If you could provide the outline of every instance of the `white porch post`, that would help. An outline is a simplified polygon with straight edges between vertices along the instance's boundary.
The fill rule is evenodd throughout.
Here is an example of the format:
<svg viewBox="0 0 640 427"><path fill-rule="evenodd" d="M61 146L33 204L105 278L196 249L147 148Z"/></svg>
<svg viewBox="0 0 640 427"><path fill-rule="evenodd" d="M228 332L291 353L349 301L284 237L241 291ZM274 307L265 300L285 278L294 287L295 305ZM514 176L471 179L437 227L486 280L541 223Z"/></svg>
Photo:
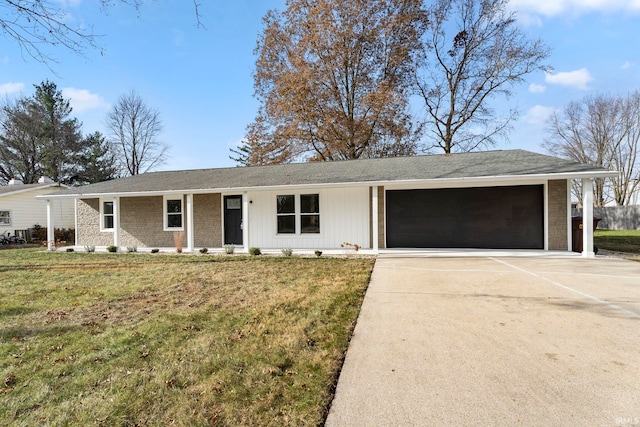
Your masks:
<svg viewBox="0 0 640 427"><path fill-rule="evenodd" d="M582 199L583 207L583 248L582 257L594 257L593 228L593 185L591 179L585 178L587 179L582 179L582 189L583 195Z"/></svg>
<svg viewBox="0 0 640 427"><path fill-rule="evenodd" d="M113 244L119 252L120 248L120 197L114 197L113 202L114 224L113 240Z"/></svg>
<svg viewBox="0 0 640 427"><path fill-rule="evenodd" d="M46 200L47 206L47 251L51 251L55 250L55 237L54 232L53 209L53 201L49 199Z"/></svg>
<svg viewBox="0 0 640 427"><path fill-rule="evenodd" d="M567 179L567 202L566 200L567 207L567 217L566 221L567 237L567 251L572 252L573 240L572 208L571 199L572 199L571 188L571 180Z"/></svg>
<svg viewBox="0 0 640 427"><path fill-rule="evenodd" d="M379 223L379 217L378 213L379 209L378 186L373 186L372 189L372 237L373 235L372 243L374 255L379 253L379 235L378 231Z"/></svg>
<svg viewBox="0 0 640 427"><path fill-rule="evenodd" d="M187 194L186 198L187 212L187 252L193 252L194 248L194 227L193 220L194 216L193 211L193 194Z"/></svg>
<svg viewBox="0 0 640 427"><path fill-rule="evenodd" d="M249 236L249 197L247 192L244 192L242 196L242 224L243 246L243 252L248 253L250 247Z"/></svg>

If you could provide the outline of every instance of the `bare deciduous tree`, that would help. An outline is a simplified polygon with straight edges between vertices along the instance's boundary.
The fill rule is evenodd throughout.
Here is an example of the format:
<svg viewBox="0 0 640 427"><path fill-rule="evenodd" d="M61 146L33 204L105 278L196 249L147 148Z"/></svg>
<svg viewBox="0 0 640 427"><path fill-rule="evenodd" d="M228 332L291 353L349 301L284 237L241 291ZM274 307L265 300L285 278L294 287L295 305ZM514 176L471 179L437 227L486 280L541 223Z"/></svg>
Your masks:
<svg viewBox="0 0 640 427"><path fill-rule="evenodd" d="M257 118L249 127L245 141L234 153L238 156L234 159L245 164L280 163L299 159L316 160L335 160L415 153L416 141L412 131L412 123L407 112L409 88L417 54L421 48L419 39L426 23L421 0L289 0L283 14L271 10L264 19L265 29L258 41L256 68L254 76L256 95L261 104Z"/></svg>
<svg viewBox="0 0 640 427"><path fill-rule="evenodd" d="M435 0L429 9L429 25L424 39L427 53L421 67L416 72L417 87L426 108L427 118L426 127L431 130L429 137L433 142L433 147L439 147L446 153L457 151L467 151L493 144L496 138L505 135L511 119L515 117L516 112L512 109L506 117L500 119L488 102L496 96L510 96L512 87L522 82L524 76L534 71L548 69L541 63L549 56L549 50L541 40L530 40L517 25L515 14L506 12L508 0Z"/></svg>
<svg viewBox="0 0 640 427"><path fill-rule="evenodd" d="M162 124L159 112L147 106L142 99L134 90L129 93L121 96L108 115L106 124L110 131L114 148L124 174L135 175L149 171L165 162L168 146L157 139L162 130Z"/></svg>
<svg viewBox="0 0 640 427"><path fill-rule="evenodd" d="M598 95L586 97L581 102L572 102L561 112L553 112L549 119L547 131L549 135L544 144L545 148L552 154L572 160L620 172L619 176L611 179L596 179L594 187L594 206L603 206L610 201L615 201L617 205L625 205L629 203L634 193L640 186L640 162L637 157L640 146L640 92L636 91L625 96ZM579 182L574 182L572 189L575 198L581 199L581 188Z"/></svg>
<svg viewBox="0 0 640 427"><path fill-rule="evenodd" d="M100 49L97 40L99 36L93 33L92 27L78 22L76 26L69 18L70 13L66 6L67 2L55 0L2 0L0 4L0 28L6 38L18 44L23 52L40 62L45 63L56 62L55 58L47 52L46 48L59 47L82 55L87 49ZM144 4L144 0L100 0L101 8L106 9L117 3L127 4L138 10ZM201 26L199 8L200 4L193 0L193 4L198 25Z"/></svg>

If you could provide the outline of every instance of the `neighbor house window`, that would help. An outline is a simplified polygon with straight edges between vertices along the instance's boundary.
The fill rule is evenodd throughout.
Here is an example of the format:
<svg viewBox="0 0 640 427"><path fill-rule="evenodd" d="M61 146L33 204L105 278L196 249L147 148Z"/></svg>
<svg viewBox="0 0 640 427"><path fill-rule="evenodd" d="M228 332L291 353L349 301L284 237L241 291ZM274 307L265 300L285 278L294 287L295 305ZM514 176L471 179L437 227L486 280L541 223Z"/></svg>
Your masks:
<svg viewBox="0 0 640 427"><path fill-rule="evenodd" d="M164 208L165 212L164 219L165 222L164 227L166 231L176 231L183 230L183 201L182 197L178 198L172 197L173 198L165 197L164 204Z"/></svg>
<svg viewBox="0 0 640 427"><path fill-rule="evenodd" d="M302 194L300 196L301 216L300 214L301 233L320 233L319 198L319 194Z"/></svg>
<svg viewBox="0 0 640 427"><path fill-rule="evenodd" d="M114 228L114 201L101 201L101 231L112 231Z"/></svg>
<svg viewBox="0 0 640 427"><path fill-rule="evenodd" d="M11 226L11 211L7 210L0 210L0 226Z"/></svg>
<svg viewBox="0 0 640 427"><path fill-rule="evenodd" d="M280 234L316 234L320 233L320 221L319 198L319 194L304 194L300 195L277 195L277 233Z"/></svg>
<svg viewBox="0 0 640 427"><path fill-rule="evenodd" d="M295 195L277 195L277 234L295 234Z"/></svg>

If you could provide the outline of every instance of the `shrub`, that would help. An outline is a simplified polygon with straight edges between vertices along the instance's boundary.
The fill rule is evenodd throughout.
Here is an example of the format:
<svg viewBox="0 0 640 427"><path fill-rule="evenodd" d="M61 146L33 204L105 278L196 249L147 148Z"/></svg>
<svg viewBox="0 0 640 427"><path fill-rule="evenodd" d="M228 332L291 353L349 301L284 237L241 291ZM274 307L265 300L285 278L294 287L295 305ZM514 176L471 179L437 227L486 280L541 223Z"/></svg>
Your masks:
<svg viewBox="0 0 640 427"><path fill-rule="evenodd" d="M153 248L152 250L151 248L151 253L155 253L154 254L159 252L159 249L157 248Z"/></svg>
<svg viewBox="0 0 640 427"><path fill-rule="evenodd" d="M113 245L111 245L106 248L108 252L114 253L118 251L118 247Z"/></svg>
<svg viewBox="0 0 640 427"><path fill-rule="evenodd" d="M314 252L317 257L320 257L322 255L322 251L318 250L314 250L316 251Z"/></svg>
<svg viewBox="0 0 640 427"><path fill-rule="evenodd" d="M253 256L256 256L261 255L261 251L260 248L256 247L251 247L249 250L249 254Z"/></svg>
<svg viewBox="0 0 640 427"><path fill-rule="evenodd" d="M208 248L204 247L205 248L202 248L198 251L202 254L207 254L208 252Z"/></svg>
<svg viewBox="0 0 640 427"><path fill-rule="evenodd" d="M282 251L283 256L289 257L292 256L293 251L292 250L290 247L284 247L286 248L282 248L281 253Z"/></svg>
<svg viewBox="0 0 640 427"><path fill-rule="evenodd" d="M229 255L234 253L235 249L235 245L233 244L225 244L224 247L224 252Z"/></svg>
<svg viewBox="0 0 640 427"><path fill-rule="evenodd" d="M66 252L74 252L74 248L68 248L67 247Z"/></svg>

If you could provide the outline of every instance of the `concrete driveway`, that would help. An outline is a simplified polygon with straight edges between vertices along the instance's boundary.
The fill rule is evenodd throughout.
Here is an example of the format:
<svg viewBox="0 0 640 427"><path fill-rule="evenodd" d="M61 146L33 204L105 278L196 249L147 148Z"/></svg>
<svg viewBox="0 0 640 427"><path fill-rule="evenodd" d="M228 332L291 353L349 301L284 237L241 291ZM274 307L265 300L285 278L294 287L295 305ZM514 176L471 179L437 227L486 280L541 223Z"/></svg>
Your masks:
<svg viewBox="0 0 640 427"><path fill-rule="evenodd" d="M433 258L382 256L377 261L347 355L327 421L326 426L418 426L433 425L640 426L640 263L618 259L546 258Z"/></svg>

